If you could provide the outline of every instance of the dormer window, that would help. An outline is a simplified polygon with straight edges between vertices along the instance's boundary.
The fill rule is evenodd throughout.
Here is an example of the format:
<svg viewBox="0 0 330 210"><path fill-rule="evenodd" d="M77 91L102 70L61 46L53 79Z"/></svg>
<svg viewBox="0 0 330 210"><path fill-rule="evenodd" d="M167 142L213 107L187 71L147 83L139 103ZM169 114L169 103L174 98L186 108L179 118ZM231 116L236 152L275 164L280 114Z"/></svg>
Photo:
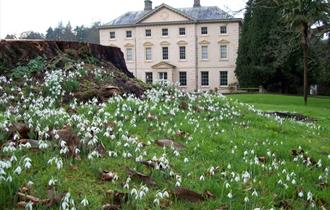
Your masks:
<svg viewBox="0 0 330 210"><path fill-rule="evenodd" d="M132 38L132 31L128 30L130 31L126 31L126 38Z"/></svg>
<svg viewBox="0 0 330 210"><path fill-rule="evenodd" d="M163 28L162 31L162 36L168 36L168 28Z"/></svg>

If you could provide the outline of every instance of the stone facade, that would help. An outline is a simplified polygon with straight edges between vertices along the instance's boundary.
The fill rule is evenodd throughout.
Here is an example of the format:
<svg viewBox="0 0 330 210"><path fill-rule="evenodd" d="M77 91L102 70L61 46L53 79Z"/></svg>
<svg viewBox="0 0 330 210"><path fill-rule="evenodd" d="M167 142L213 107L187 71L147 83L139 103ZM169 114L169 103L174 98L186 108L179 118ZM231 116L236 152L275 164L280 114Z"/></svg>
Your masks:
<svg viewBox="0 0 330 210"><path fill-rule="evenodd" d="M100 42L102 45L119 47L124 52L128 69L138 78L146 82L154 82L164 79L177 84L183 89L190 91L199 90L208 90L217 88L224 92L228 91L231 84L238 83L234 72L237 55L241 19L235 19L216 7L200 7L194 2L195 7L191 8L176 9L164 4L150 10L150 0L145 0L149 9L137 12L129 12L100 28Z"/></svg>

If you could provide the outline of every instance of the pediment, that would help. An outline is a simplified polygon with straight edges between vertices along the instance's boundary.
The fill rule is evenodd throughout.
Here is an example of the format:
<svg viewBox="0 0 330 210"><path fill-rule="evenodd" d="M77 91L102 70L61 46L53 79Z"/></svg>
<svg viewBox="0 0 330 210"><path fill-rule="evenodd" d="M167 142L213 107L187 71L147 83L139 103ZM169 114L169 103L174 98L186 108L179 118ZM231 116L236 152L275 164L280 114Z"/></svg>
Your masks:
<svg viewBox="0 0 330 210"><path fill-rule="evenodd" d="M134 45L130 43L128 43L124 45L125 48L129 48L134 47Z"/></svg>
<svg viewBox="0 0 330 210"><path fill-rule="evenodd" d="M155 8L155 9L148 13L139 20L138 19L137 23L153 23L166 22L185 21L193 20L194 19L190 17L178 10L165 4L163 4L159 6Z"/></svg>
<svg viewBox="0 0 330 210"><path fill-rule="evenodd" d="M209 45L210 43L210 42L206 40L203 40L199 42L199 44L204 45Z"/></svg>
<svg viewBox="0 0 330 210"><path fill-rule="evenodd" d="M184 41L185 40L181 40L177 42L177 45L188 45L188 42Z"/></svg>
<svg viewBox="0 0 330 210"><path fill-rule="evenodd" d="M220 44L229 44L230 42L228 40L222 39L217 42Z"/></svg>
<svg viewBox="0 0 330 210"><path fill-rule="evenodd" d="M153 69L175 69L176 67L176 66L171 64L167 62L161 62L152 66Z"/></svg>
<svg viewBox="0 0 330 210"><path fill-rule="evenodd" d="M142 45L146 47L153 46L153 43L149 42L146 42Z"/></svg>
<svg viewBox="0 0 330 210"><path fill-rule="evenodd" d="M163 41L159 44L162 46L169 46L171 44L167 41Z"/></svg>

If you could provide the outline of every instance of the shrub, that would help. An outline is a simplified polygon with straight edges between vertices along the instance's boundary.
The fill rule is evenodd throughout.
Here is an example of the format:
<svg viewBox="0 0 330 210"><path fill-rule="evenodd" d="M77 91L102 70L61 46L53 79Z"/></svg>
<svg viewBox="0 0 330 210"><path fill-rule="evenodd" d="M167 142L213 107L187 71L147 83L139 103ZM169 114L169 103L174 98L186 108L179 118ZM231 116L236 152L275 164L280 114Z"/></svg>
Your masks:
<svg viewBox="0 0 330 210"><path fill-rule="evenodd" d="M14 79L18 79L23 77L26 76L30 77L31 76L36 73L41 71L44 70L45 66L45 62L43 58L42 57L38 57L36 58L31 60L24 66L19 66L15 68L11 74L11 75Z"/></svg>

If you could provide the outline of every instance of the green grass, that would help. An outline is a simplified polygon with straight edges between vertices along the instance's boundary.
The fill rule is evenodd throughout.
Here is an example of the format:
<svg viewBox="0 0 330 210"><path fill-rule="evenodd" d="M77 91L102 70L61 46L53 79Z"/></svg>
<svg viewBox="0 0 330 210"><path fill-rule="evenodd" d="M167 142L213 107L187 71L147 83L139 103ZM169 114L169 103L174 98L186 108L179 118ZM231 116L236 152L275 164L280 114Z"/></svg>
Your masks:
<svg viewBox="0 0 330 210"><path fill-rule="evenodd" d="M170 192L175 189L176 179L170 175L170 170L182 177L181 186L201 193L208 191L215 195L215 199L209 199L201 203L192 203L172 197L169 209L215 209L225 205L228 209L280 208L279 203L286 202L295 209L310 209L312 204L307 201L307 193L311 192L317 209L330 208L330 190L328 186L321 188L319 184L330 180L324 169L330 166L330 129L330 98L310 98L308 107L303 105L302 98L293 96L269 95L230 95L228 100L213 94L189 99L184 95L167 91L164 97L159 97L159 101L148 100L140 101L133 99L119 99L100 106L93 104L77 107L75 114L85 120L88 128L96 127L103 131L97 134L98 141L103 143L107 151L116 151L119 157L110 157L106 154L103 158L88 159L88 154L95 148L81 147L81 160L77 161L59 154L59 146L41 151L21 150L14 153L18 160L8 172L13 176L13 183L4 182L0 183L0 206L5 209L15 209L17 199L15 195L19 188L30 180L34 182L31 193L41 198L47 198L48 181L52 177L58 180L56 187L57 193L70 192L78 208L84 209L79 203L85 196L89 201L88 209L100 209L103 204L112 202L105 192L111 190L130 193L132 188L141 188L141 180L132 180L129 184L131 189L122 189L127 177L126 168L134 168L138 171L151 176L157 183L158 187L150 187L146 196L140 200L136 200L130 195L128 203L123 203L123 209L160 209L152 203L156 193L165 190ZM257 115L252 109L240 102L252 104L259 109L269 111L288 111L301 113L316 119L316 123L311 125L301 124L287 119L281 123L272 118ZM33 125L42 122L41 127L47 126L51 129L59 129L70 121L77 134L82 126L76 121L67 120L72 118L72 112L66 120L59 116L33 118ZM164 171L149 169L134 160L141 155L146 160L165 155L172 168ZM177 157L172 149L163 149L154 144L155 140L165 138L172 139L185 145ZM295 162L290 150L300 148L304 149L306 155L317 162L321 160L322 165L318 168L316 165L308 166L300 159ZM100 181L101 170L109 170L118 174L119 180L113 183ZM23 159L28 156L32 159L32 168L28 170L23 169L22 175L17 176L12 173L19 164L24 168ZM48 165L47 161L53 157L62 158L64 165L60 171L54 165ZM103 135L109 122L118 122L113 126L114 140ZM219 167L219 171L212 176L207 175L211 167ZM190 105L188 110L178 108L182 100ZM245 184L241 175L247 171L251 177ZM0 153L1 160L8 159L13 153ZM138 141L147 145L136 151ZM175 135L178 130L185 131L185 136ZM124 153L131 153L133 158L123 158ZM126 136L135 138L137 142L127 141ZM266 162L255 161L261 157L266 157ZM305 192L302 199L296 195L301 191ZM25 113L35 117L34 110ZM158 119L147 119L149 114ZM200 112L194 110L194 106L200 107ZM250 202L244 203L245 197L249 198ZM206 180L199 180L203 174ZM227 197L231 191L233 198ZM291 184L294 178L297 184ZM36 209L45 209L41 205ZM52 208L58 209L59 205ZM183 161L188 158L188 162Z"/></svg>

